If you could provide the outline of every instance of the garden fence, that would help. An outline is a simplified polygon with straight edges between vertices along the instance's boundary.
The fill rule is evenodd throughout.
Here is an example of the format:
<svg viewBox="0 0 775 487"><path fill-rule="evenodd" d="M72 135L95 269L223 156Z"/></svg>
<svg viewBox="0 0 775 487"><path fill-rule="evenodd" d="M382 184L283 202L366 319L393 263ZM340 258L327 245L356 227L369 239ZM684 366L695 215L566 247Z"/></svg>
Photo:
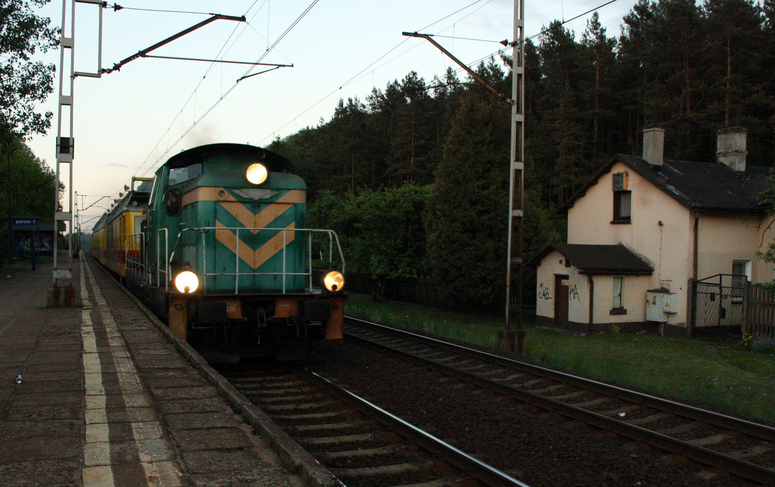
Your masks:
<svg viewBox="0 0 775 487"><path fill-rule="evenodd" d="M752 336L758 338L775 339L775 289L770 285L765 286L749 284L747 285L746 300L746 317L743 329L743 334Z"/></svg>

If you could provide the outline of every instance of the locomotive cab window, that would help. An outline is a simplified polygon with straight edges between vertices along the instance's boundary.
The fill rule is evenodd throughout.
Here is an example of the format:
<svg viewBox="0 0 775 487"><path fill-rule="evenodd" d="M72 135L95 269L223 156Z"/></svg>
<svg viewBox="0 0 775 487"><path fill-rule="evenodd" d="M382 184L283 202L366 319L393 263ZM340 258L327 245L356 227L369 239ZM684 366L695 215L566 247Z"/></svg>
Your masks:
<svg viewBox="0 0 775 487"><path fill-rule="evenodd" d="M203 164L199 162L183 167L171 168L169 172L168 186L176 185L190 180L200 176L203 172Z"/></svg>
<svg viewBox="0 0 775 487"><path fill-rule="evenodd" d="M165 198L165 203L166 211L169 216L176 216L180 214L181 206L181 193L179 189L171 189L166 192Z"/></svg>
<svg viewBox="0 0 775 487"><path fill-rule="evenodd" d="M156 194L159 190L160 181L160 177L156 176L153 179L153 181L149 197L149 201L154 201L154 198Z"/></svg>

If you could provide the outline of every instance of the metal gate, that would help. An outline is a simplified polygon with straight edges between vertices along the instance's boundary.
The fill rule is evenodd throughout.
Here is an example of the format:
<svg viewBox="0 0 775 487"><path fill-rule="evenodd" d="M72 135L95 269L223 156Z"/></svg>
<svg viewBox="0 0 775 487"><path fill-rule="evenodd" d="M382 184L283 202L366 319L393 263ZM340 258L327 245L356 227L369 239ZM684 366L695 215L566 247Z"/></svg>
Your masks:
<svg viewBox="0 0 775 487"><path fill-rule="evenodd" d="M694 282L693 289L694 299L693 326L697 329L716 327L743 327L745 320L745 283L747 279L746 275L719 274Z"/></svg>

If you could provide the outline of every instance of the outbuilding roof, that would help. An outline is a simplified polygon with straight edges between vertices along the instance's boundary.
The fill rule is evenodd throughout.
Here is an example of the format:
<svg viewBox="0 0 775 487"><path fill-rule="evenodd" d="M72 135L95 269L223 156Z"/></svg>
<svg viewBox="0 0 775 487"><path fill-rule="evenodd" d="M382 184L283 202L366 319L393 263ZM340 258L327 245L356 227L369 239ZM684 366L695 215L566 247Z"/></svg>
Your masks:
<svg viewBox="0 0 775 487"><path fill-rule="evenodd" d="M661 165L652 165L639 156L616 154L611 161L577 192L559 209L559 213L566 214L579 198L583 197L589 187L597 183L599 178L610 171L615 163L620 162L660 189L668 195L690 210L732 214L763 214L772 208L772 202L760 202L757 198L764 188L769 168L753 166L747 167L745 172L737 172L720 163L710 163L667 160Z"/></svg>
<svg viewBox="0 0 775 487"><path fill-rule="evenodd" d="M540 265L542 260L555 250L562 254L566 260L566 266L572 266L577 268L581 274L598 275L649 275L653 273L653 267L622 244L609 245L551 243L534 257L529 264L535 266Z"/></svg>

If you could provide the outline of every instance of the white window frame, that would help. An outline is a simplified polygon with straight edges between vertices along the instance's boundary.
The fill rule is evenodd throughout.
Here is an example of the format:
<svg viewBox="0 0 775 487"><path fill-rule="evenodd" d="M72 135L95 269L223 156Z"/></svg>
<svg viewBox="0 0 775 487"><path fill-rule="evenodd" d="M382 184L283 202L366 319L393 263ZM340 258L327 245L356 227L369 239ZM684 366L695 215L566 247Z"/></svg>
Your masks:
<svg viewBox="0 0 775 487"><path fill-rule="evenodd" d="M612 299L612 309L624 309L624 277L613 277L613 283L612 290L613 288Z"/></svg>

